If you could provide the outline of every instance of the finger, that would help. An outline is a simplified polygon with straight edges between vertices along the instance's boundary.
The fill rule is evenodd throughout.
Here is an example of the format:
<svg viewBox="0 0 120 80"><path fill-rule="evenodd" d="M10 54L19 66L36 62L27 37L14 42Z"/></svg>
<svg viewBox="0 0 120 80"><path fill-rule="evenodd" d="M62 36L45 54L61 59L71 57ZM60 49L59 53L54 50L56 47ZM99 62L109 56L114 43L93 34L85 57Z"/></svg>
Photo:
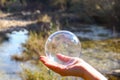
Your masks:
<svg viewBox="0 0 120 80"><path fill-rule="evenodd" d="M43 63L45 65L50 69L60 74L64 71L65 67L65 66L57 63L50 60L46 57L45 56L41 56L40 59Z"/></svg>
<svg viewBox="0 0 120 80"><path fill-rule="evenodd" d="M57 58L64 62L68 62L68 61L72 60L72 58L61 54L58 54L55 56L59 57Z"/></svg>
<svg viewBox="0 0 120 80"><path fill-rule="evenodd" d="M45 65L46 61L48 61L48 58L44 56L40 56L40 59Z"/></svg>

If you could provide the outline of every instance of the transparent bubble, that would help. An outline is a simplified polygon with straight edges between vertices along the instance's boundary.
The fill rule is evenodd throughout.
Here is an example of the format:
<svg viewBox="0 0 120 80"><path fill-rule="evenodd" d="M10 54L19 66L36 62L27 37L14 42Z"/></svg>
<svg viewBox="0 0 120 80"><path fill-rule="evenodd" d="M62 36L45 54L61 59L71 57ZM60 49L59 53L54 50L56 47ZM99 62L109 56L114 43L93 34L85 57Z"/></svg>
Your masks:
<svg viewBox="0 0 120 80"><path fill-rule="evenodd" d="M56 56L56 54L60 53L61 54L72 57L79 57L81 52L81 45L79 40L76 36L76 35L69 31L62 30L60 31L55 32L49 36L47 41L46 42L45 47L45 51L47 58L48 56L50 60L63 64L64 63L60 61Z"/></svg>

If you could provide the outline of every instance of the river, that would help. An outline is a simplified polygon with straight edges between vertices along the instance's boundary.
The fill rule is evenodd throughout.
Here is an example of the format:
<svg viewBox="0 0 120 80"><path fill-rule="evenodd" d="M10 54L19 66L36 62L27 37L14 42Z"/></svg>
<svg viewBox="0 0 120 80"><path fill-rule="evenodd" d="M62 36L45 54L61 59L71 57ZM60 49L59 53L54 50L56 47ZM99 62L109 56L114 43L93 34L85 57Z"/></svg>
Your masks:
<svg viewBox="0 0 120 80"><path fill-rule="evenodd" d="M27 41L29 36L28 33L30 33L26 30L21 30L17 31L14 31L10 33L8 33L6 34L8 38L8 40L6 40L0 44L0 80L21 80L20 76L19 75L19 74L22 70L21 66L22 62L17 62L11 59L11 56L15 54L19 54L18 55L22 53L25 48L21 45L23 44ZM120 54L119 54L112 52L105 52L89 48L90 49L84 49L82 50L82 54L81 58L82 58L87 61L87 62L91 64L96 68L101 71L105 71L105 72L110 70L120 68L120 64L118 60L118 59L115 58L115 56L120 56ZM114 37L113 32L110 30L106 28L102 27L98 26L100 27L94 25L90 25L92 26L81 28L75 28L73 27L72 29L75 34L80 38L92 40L97 40L108 39ZM98 56L102 56L103 57L98 57ZM118 35L120 34L118 33L117 33ZM27 66L29 66L28 64Z"/></svg>
<svg viewBox="0 0 120 80"><path fill-rule="evenodd" d="M26 30L23 30L19 31L13 31L12 33L8 33L6 34L8 38L8 40L3 42L3 43L0 44L0 80L21 80L21 79L18 74L21 70L20 62L17 62L11 59L11 56L15 54L21 54L24 49L22 46L23 42L24 44L28 38L28 31Z"/></svg>

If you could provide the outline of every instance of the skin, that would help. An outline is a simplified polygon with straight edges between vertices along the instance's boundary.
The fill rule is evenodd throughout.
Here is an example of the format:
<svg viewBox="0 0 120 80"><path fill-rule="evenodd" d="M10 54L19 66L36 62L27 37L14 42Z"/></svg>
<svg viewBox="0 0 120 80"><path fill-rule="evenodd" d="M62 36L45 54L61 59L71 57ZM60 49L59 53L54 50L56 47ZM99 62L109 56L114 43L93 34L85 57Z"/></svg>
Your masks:
<svg viewBox="0 0 120 80"><path fill-rule="evenodd" d="M86 80L107 80L104 76L90 65L83 60L79 58L73 57L71 57L65 56L61 54L58 54L56 55L58 58L59 59L65 63L64 65L62 64L60 64L50 60L45 56L40 56L40 61L42 61L44 65L45 65L50 69L59 74L62 76L72 76L81 77Z"/></svg>

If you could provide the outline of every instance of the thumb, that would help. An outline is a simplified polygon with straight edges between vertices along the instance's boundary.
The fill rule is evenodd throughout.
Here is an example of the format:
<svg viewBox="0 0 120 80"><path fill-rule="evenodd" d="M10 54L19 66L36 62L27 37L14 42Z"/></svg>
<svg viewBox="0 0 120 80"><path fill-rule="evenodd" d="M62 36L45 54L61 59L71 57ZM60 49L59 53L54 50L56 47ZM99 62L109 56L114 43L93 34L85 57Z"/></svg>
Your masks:
<svg viewBox="0 0 120 80"><path fill-rule="evenodd" d="M73 58L71 57L70 57L60 54L55 55L59 58L58 59L64 62L67 62L71 60Z"/></svg>

